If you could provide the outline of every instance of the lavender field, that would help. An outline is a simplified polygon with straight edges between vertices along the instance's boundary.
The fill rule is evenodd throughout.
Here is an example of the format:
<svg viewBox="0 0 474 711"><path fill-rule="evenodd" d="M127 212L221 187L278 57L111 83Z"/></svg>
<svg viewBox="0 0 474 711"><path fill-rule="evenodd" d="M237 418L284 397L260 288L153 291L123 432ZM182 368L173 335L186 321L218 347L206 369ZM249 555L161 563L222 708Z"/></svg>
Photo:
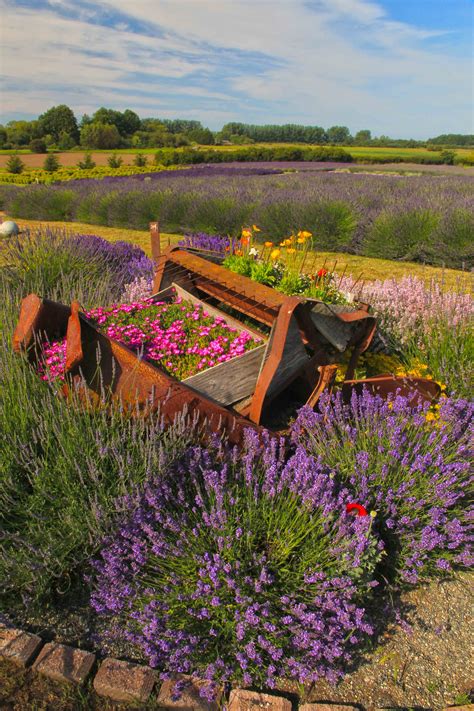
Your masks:
<svg viewBox="0 0 474 711"><path fill-rule="evenodd" d="M149 221L159 219L163 230L174 232L194 230L237 235L244 224L259 224L262 238L279 239L298 229L310 230L315 236L315 248L393 259L415 261L458 268L470 268L473 263L474 221L474 180L471 176L346 174L324 171L283 172L280 167L254 164L250 166L209 166L130 177L74 181L67 185L12 187L2 186L0 197L3 208L10 214L21 218L82 221L102 225L146 229Z"/></svg>

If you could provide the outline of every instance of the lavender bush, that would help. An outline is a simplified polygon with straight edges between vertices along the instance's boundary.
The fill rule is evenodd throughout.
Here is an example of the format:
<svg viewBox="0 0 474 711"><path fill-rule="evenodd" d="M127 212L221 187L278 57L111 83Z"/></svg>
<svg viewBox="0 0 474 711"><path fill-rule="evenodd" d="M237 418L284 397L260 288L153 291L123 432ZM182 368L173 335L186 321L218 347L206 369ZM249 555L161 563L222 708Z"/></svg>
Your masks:
<svg viewBox="0 0 474 711"><path fill-rule="evenodd" d="M2 251L3 270L12 289L21 288L24 294L35 292L43 296L50 293L50 298L57 298L67 290L66 302L79 297L79 291L84 294L84 289L94 294L100 287L109 298L117 298L122 292L126 284L138 277L152 278L153 270L153 263L138 246L122 241L113 243L94 235L70 234L63 229L45 228L46 229L27 230L9 241Z"/></svg>
<svg viewBox="0 0 474 711"><path fill-rule="evenodd" d="M140 646L150 663L169 672L191 673L206 679L205 693L212 698L216 683L229 682L274 687L278 677L292 678L302 683L325 677L335 682L350 659L351 651L371 629L364 615L363 598L374 584L372 575L381 547L371 532L371 517L356 517L346 512L347 491L339 491L326 469L300 447L287 461L282 444L267 438L261 444L256 434L249 431L242 451L189 449L185 460L166 475L150 477L140 494L129 497L122 507L132 512L123 518L117 532L106 540L95 566L96 574L92 604L97 613L109 615L111 631Z"/></svg>
<svg viewBox="0 0 474 711"><path fill-rule="evenodd" d="M219 235L211 235L203 232L193 233L184 235L183 239L179 241L179 246L211 253L223 257L230 252L231 253L240 248L240 241L229 236Z"/></svg>
<svg viewBox="0 0 474 711"><path fill-rule="evenodd" d="M473 527L472 486L474 479L470 468L474 413L474 404L463 400L446 399L432 412L427 405L416 404L399 395L388 402L366 392L360 396L353 394L350 404L344 404L340 395L333 398L325 396L321 399L318 413L303 407L292 429L292 440L331 469L335 477L352 491L354 498L368 510L376 511L376 526L388 548L384 574L390 581L402 584L413 584L448 573L457 566L470 566L474 561L472 554Z"/></svg>
<svg viewBox="0 0 474 711"><path fill-rule="evenodd" d="M160 172L155 179L128 178L82 181L64 186L1 187L0 191L5 211L20 217L42 219L73 219L94 223L147 229L149 221L159 218L163 227L171 231L199 231L238 235L242 225L256 223L262 228L262 236L276 241L303 227L315 235L317 247L340 249L365 253L367 236L381 235L382 242L392 244L395 258L407 258L406 244L413 250L413 258L451 266L470 266L472 262L474 195L471 176L402 176L296 172L291 174L242 175L230 167L224 179L218 168L207 168ZM418 229L421 215L429 216L423 222L423 234ZM423 250L427 244L432 245L425 255Z"/></svg>

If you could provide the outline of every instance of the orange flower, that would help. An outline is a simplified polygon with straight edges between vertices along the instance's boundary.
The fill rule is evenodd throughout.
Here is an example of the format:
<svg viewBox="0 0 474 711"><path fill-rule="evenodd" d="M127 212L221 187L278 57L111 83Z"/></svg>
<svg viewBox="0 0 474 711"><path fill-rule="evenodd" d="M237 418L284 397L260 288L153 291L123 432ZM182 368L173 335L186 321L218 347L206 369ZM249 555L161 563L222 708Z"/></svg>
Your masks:
<svg viewBox="0 0 474 711"><path fill-rule="evenodd" d="M245 246L245 245L249 244L250 238L246 236L242 236L241 240L241 244Z"/></svg>
<svg viewBox="0 0 474 711"><path fill-rule="evenodd" d="M235 253L236 256L242 256L242 251L240 250L236 250Z"/></svg>
<svg viewBox="0 0 474 711"><path fill-rule="evenodd" d="M266 241L264 244L264 246L269 248L273 246L273 242L269 241Z"/></svg>
<svg viewBox="0 0 474 711"><path fill-rule="evenodd" d="M256 232L260 232L261 231L255 224L253 225L252 226L252 230Z"/></svg>
<svg viewBox="0 0 474 711"><path fill-rule="evenodd" d="M302 244L307 240L303 237L298 237L297 242L298 244Z"/></svg>
<svg viewBox="0 0 474 711"><path fill-rule="evenodd" d="M312 236L312 233L308 231L302 231L300 230L297 234L299 238L304 238L304 239L308 238Z"/></svg>
<svg viewBox="0 0 474 711"><path fill-rule="evenodd" d="M280 242L279 246L281 247L285 247L286 245L286 241L281 241L283 242Z"/></svg>
<svg viewBox="0 0 474 711"><path fill-rule="evenodd" d="M296 252L296 249L294 248L288 248L287 251L288 254L292 254Z"/></svg>

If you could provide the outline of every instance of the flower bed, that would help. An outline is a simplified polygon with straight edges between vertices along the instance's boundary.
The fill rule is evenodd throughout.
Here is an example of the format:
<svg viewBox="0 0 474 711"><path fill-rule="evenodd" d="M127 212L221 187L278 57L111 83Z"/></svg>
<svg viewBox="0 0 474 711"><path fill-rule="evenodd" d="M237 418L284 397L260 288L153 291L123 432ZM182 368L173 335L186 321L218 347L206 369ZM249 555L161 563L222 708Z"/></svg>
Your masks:
<svg viewBox="0 0 474 711"><path fill-rule="evenodd" d="M125 304L115 304L108 308L98 307L87 312L86 315L96 327L110 338L126 345L145 359L181 381L205 369L239 356L262 343L244 330L240 331L227 324L224 318L209 316L202 305L178 298L172 303L148 300ZM65 340L44 344L44 357L40 367L43 380L64 379L66 344Z"/></svg>

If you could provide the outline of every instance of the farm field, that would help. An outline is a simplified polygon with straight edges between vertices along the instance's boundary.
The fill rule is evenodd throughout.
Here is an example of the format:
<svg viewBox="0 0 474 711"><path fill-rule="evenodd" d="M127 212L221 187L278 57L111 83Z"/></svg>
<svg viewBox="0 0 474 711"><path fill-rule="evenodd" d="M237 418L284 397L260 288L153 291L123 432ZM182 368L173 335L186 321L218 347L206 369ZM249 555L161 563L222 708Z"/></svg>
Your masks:
<svg viewBox="0 0 474 711"><path fill-rule="evenodd" d="M176 171L170 170L134 176L78 180L52 185L0 186L0 204L5 211L20 219L71 221L144 230L152 220L159 218L163 230L169 233L202 232L237 236L244 225L258 224L261 240L275 242L287 238L292 231L309 230L313 235L313 247L320 252L337 252L467 270L473 266L474 222L474 179L470 174L454 175L423 174L396 175L316 171L310 172L285 172L266 163L248 163L240 165L195 166Z"/></svg>
<svg viewBox="0 0 474 711"><path fill-rule="evenodd" d="M432 159L441 153L420 148L396 148L340 146L354 157L357 162L363 165L364 158L373 159L379 158L384 160L402 158L405 162L412 156L417 159ZM111 155L115 154L121 157L124 165L132 165L134 158L137 154L146 155L151 163L155 154L160 148L137 148L135 149L98 150L87 151L98 166L106 166ZM0 151L0 170L5 168L9 158L13 153L18 153L27 168L41 168L44 162L45 155L32 153L26 150L10 151ZM246 146L198 146L202 148L219 152L232 153L245 147L260 148L298 148L317 147L304 144L293 144L265 143L263 144L250 144ZM69 151L54 151L62 167L74 167L82 159L86 151L84 149ZM472 149L452 149L456 156L463 158L473 153ZM399 164L393 163L394 167L402 168ZM423 165L414 163L413 165Z"/></svg>

